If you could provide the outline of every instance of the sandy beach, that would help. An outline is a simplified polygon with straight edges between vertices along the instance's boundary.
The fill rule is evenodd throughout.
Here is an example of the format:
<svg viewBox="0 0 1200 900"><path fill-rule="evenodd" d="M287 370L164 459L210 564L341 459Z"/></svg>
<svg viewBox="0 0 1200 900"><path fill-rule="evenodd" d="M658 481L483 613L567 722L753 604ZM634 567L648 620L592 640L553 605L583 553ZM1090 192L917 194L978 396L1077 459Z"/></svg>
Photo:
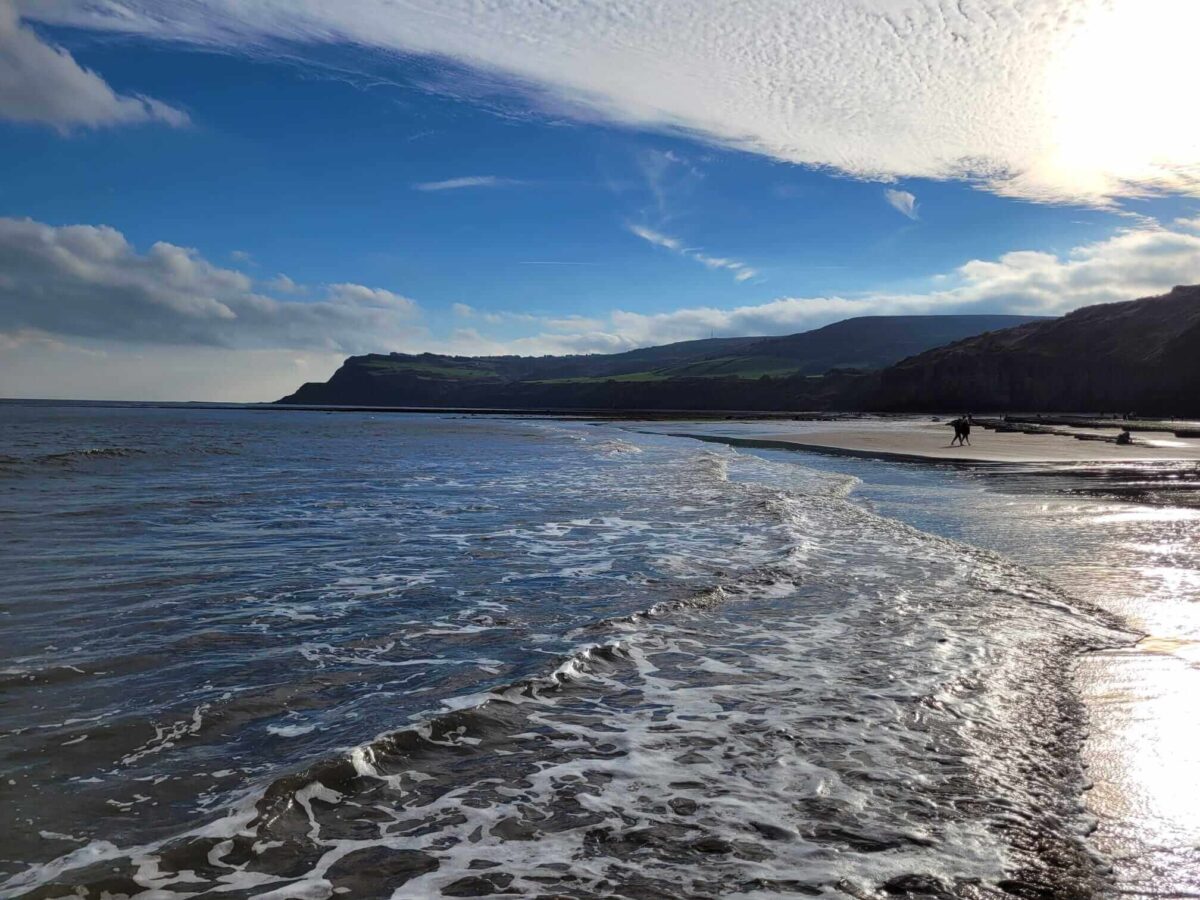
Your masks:
<svg viewBox="0 0 1200 900"><path fill-rule="evenodd" d="M1095 439L1083 440L1074 438L1072 433L1050 435L992 431L977 425L972 429L969 446L949 446L953 433L947 422L873 419L832 424L827 422L798 423L795 431L750 437L715 437L710 439L737 445L807 450L882 459L982 464L1018 464L1088 462L1120 462L1200 460L1200 440L1177 438L1170 432L1137 432L1133 444L1124 446ZM1116 428L1079 430L1083 435L1114 437L1120 432Z"/></svg>

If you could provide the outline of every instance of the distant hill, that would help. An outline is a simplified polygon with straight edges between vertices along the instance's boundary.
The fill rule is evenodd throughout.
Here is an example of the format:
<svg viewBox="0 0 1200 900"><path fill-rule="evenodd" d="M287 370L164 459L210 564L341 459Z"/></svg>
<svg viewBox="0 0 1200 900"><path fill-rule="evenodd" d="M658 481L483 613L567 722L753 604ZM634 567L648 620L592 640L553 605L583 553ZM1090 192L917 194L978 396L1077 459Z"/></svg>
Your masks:
<svg viewBox="0 0 1200 900"><path fill-rule="evenodd" d="M1039 320L1028 316L966 315L958 316L877 316L848 319L816 330L785 336L694 340L612 354L530 357L505 356L467 357L426 354L372 354L349 358L327 383L307 383L279 403L489 408L516 407L627 409L808 409L852 405L869 384L860 373L881 369L904 358L960 339Z"/></svg>
<svg viewBox="0 0 1200 900"><path fill-rule="evenodd" d="M889 410L974 410L1136 412L1143 415L1200 415L1200 286L1177 287L1163 296L1082 308L1062 317L971 337L909 358L881 373L877 391L869 401L870 407Z"/></svg>

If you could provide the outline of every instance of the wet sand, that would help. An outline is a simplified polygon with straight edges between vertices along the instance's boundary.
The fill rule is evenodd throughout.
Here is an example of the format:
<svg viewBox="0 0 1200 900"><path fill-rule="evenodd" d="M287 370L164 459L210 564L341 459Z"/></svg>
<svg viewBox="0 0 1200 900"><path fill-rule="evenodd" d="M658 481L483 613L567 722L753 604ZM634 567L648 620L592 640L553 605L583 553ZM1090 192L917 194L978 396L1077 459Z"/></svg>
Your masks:
<svg viewBox="0 0 1200 900"><path fill-rule="evenodd" d="M1194 774L1200 767L1200 729L1195 712L1195 697L1200 696L1200 620L1194 610L1200 595L1200 571L1192 550L1199 508L1130 498L1126 503L1070 499L1046 505L1043 515L1082 519L1116 546L1126 541L1127 551L1055 562L1053 552L1043 561L1037 551L1015 553L1073 593L1113 615L1131 631L1131 644L1081 654L1075 682L1087 712L1089 734L1081 751L1089 786L1081 800L1097 825L1090 842L1114 867L1109 893L1149 897L1200 897L1200 782ZM945 422L869 418L861 421L796 423L787 434L707 435L702 439L746 446L810 451L846 456L1021 471L1024 466L1050 469L1092 463L1099 469L1116 464L1200 462L1200 440L1176 438L1172 432L1135 432L1133 445L1074 439L1073 434L1116 436L1118 429L1062 429L1063 434L1031 434L972 428L972 446L949 447L952 430Z"/></svg>
<svg viewBox="0 0 1200 900"><path fill-rule="evenodd" d="M1200 440L1176 438L1171 432L1138 432L1134 444L1124 446L1098 440L1077 440L1070 434L1032 434L990 431L976 424L971 433L971 444L964 447L950 446L953 431L947 423L886 420L865 420L840 423L815 422L806 427L801 422L793 432L757 436L750 438L721 436L710 439L730 444L835 453L843 455L897 460L958 462L974 464L1168 461L1177 460L1200 460ZM1079 434L1116 437L1118 430L1089 429Z"/></svg>

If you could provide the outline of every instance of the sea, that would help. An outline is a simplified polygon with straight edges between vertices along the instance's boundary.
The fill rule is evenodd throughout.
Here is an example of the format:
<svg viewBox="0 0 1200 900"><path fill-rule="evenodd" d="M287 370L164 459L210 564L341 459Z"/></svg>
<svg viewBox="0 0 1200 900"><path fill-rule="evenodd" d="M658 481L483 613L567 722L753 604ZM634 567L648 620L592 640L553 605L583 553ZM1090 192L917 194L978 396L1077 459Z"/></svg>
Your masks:
<svg viewBox="0 0 1200 900"><path fill-rule="evenodd" d="M629 422L506 416L1 402L0 416L0 897L854 897L1078 898L1109 895L1194 896L1200 889L1200 693L1200 472L1192 465L956 466L885 462L696 441L786 430L779 422Z"/></svg>

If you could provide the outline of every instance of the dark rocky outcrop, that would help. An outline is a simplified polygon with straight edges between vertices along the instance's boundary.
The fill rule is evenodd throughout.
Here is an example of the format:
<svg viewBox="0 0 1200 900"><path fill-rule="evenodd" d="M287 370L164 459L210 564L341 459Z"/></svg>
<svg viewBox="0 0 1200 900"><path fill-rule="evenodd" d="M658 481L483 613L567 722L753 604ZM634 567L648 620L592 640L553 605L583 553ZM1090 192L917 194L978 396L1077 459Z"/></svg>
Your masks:
<svg viewBox="0 0 1200 900"><path fill-rule="evenodd" d="M962 340L907 359L881 372L877 392L867 403L875 409L897 411L938 410L1103 411L1182 416L1200 415L1200 286L1178 287L1162 296L1082 308L1058 319L1031 323Z"/></svg>

